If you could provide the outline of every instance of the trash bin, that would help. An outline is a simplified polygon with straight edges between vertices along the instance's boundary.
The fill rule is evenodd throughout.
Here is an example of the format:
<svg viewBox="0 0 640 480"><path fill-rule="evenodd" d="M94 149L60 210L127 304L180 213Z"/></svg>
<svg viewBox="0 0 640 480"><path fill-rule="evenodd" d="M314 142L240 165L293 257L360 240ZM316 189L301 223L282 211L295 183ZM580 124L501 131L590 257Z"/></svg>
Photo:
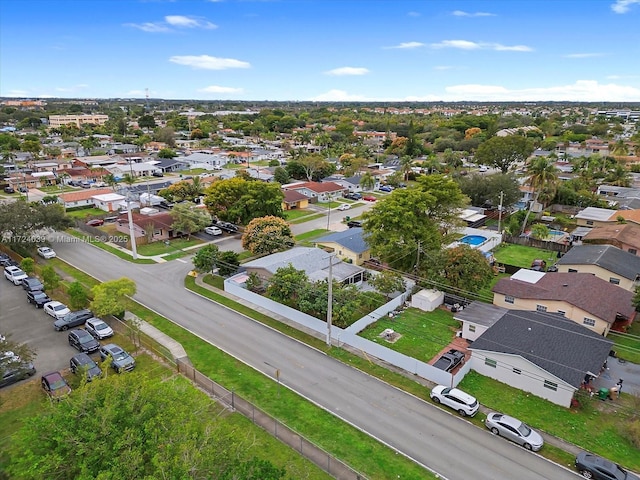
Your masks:
<svg viewBox="0 0 640 480"><path fill-rule="evenodd" d="M607 388L600 388L598 392L598 397L602 400L606 400L609 395L609 389Z"/></svg>
<svg viewBox="0 0 640 480"><path fill-rule="evenodd" d="M345 221L347 221L347 222L351 220L350 216L345 216Z"/></svg>

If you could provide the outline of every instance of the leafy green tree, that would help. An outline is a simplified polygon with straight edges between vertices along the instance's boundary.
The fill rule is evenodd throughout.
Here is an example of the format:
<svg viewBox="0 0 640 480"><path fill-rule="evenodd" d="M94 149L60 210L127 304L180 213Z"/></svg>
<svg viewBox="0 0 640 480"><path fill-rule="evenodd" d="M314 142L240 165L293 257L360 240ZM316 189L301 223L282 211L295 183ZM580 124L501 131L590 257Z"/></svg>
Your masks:
<svg viewBox="0 0 640 480"><path fill-rule="evenodd" d="M157 129L154 135L153 139L156 141L166 143L169 147L173 148L176 144L175 139L175 130L169 126L163 128Z"/></svg>
<svg viewBox="0 0 640 480"><path fill-rule="evenodd" d="M107 174L104 178L105 183L115 191L115 187L118 183L118 181L114 175L110 173L111 174Z"/></svg>
<svg viewBox="0 0 640 480"><path fill-rule="evenodd" d="M203 194L204 188L199 177L194 177L193 179L180 181L173 184L159 192L159 195L169 200L178 202L187 201L194 202L197 198Z"/></svg>
<svg viewBox="0 0 640 480"><path fill-rule="evenodd" d="M634 292L634 296L632 300L632 304L637 312L640 312L640 286L636 286Z"/></svg>
<svg viewBox="0 0 640 480"><path fill-rule="evenodd" d="M171 209L170 214L173 220L171 227L175 231L181 232L186 234L190 237L192 233L197 232L203 229L207 226L211 224L211 216L207 211L197 207L193 202L183 202L177 204Z"/></svg>
<svg viewBox="0 0 640 480"><path fill-rule="evenodd" d="M68 286L67 293L69 297L69 305L73 310L77 310L85 308L87 304L88 300L88 296L86 290L80 282L74 281Z"/></svg>
<svg viewBox="0 0 640 480"><path fill-rule="evenodd" d="M360 178L360 179L359 183L361 188L366 191L371 190L375 187L376 181L372 174L369 172L365 172Z"/></svg>
<svg viewBox="0 0 640 480"><path fill-rule="evenodd" d="M489 285L494 277L492 268L483 253L466 245L462 245L452 248L448 248L428 253L429 261L422 263L420 271L431 281L447 285L456 293L476 292Z"/></svg>
<svg viewBox="0 0 640 480"><path fill-rule="evenodd" d="M518 135L510 135L503 137L493 137L481 144L478 148L475 157L477 162L500 169L502 173L507 173L511 166L518 162L524 162L530 156L534 149L533 142L525 137Z"/></svg>
<svg viewBox="0 0 640 480"><path fill-rule="evenodd" d="M152 129L156 127L156 123L154 118L153 115L144 115L139 118L137 123L140 128L145 128Z"/></svg>
<svg viewBox="0 0 640 480"><path fill-rule="evenodd" d="M125 173L122 177L122 182L123 182L130 187L131 186L135 183L136 179L134 178L136 177L129 173Z"/></svg>
<svg viewBox="0 0 640 480"><path fill-rule="evenodd" d="M269 283L267 289L267 295L274 300L289 305L296 305L299 293L303 290L308 281L307 274L302 270L298 270L290 264L286 267L281 267L277 269L273 276L269 279Z"/></svg>
<svg viewBox="0 0 640 480"><path fill-rule="evenodd" d="M500 193L503 192L502 205L506 208L518 202L521 197L520 186L515 176L511 173L503 174L498 172L497 174L487 175L472 174L465 176L461 176L456 179L462 192L469 197L473 206L482 207L489 205L496 207L500 205Z"/></svg>
<svg viewBox="0 0 640 480"><path fill-rule="evenodd" d="M403 280L400 274L391 270L384 270L372 276L368 281L377 291L384 295L388 302L390 294L399 291L404 291L405 285Z"/></svg>
<svg viewBox="0 0 640 480"><path fill-rule="evenodd" d="M22 260L20 264L20 268L28 275L32 275L35 271L35 263L34 259L30 257L27 257Z"/></svg>
<svg viewBox="0 0 640 480"><path fill-rule="evenodd" d="M546 225L538 223L534 224L531 228L531 236L534 238L541 240L547 240L550 236L549 232L549 228Z"/></svg>
<svg viewBox="0 0 640 480"><path fill-rule="evenodd" d="M214 244L209 244L199 249L193 257L192 260L195 269L200 272L209 272L216 268L217 262L220 254L218 246Z"/></svg>
<svg viewBox="0 0 640 480"><path fill-rule="evenodd" d="M56 289L60 283L60 278L53 267L51 265L47 265L42 269L42 273L43 283L47 291L51 291Z"/></svg>
<svg viewBox="0 0 640 480"><path fill-rule="evenodd" d="M525 231L530 213L534 203L536 203L540 200L550 201L554 197L557 185L558 171L552 161L545 157L539 157L532 162L528 167L528 175L527 183L534 189L535 193L534 199L531 203L525 217L522 227L522 234Z"/></svg>
<svg viewBox="0 0 640 480"><path fill-rule="evenodd" d="M236 273L240 264L240 259L239 254L233 251L229 250L229 251L220 252L218 260L218 267L220 275L224 276L228 276Z"/></svg>
<svg viewBox="0 0 640 480"><path fill-rule="evenodd" d="M135 294L137 289L134 281L124 277L119 279L105 282L97 285L92 288L93 299L91 303L91 309L97 316L116 315L121 315L125 310L127 299Z"/></svg>
<svg viewBox="0 0 640 480"><path fill-rule="evenodd" d="M278 480L284 477L284 471L254 457L247 458L246 450L250 447L248 440L239 440L232 427L222 422L214 404L208 397L179 378L162 381L137 375L113 375L106 381L96 381L83 385L64 401L53 404L40 414L30 417L12 439L7 470L11 478L30 480L49 478L106 479L196 478L239 479L263 479ZM91 446L78 455L80 446Z"/></svg>
<svg viewBox="0 0 640 480"><path fill-rule="evenodd" d="M39 158L41 150L42 150L42 146L39 140L24 140L21 146L21 150L25 152L31 153L35 159Z"/></svg>
<svg viewBox="0 0 640 480"><path fill-rule="evenodd" d="M167 148L162 148L158 153L158 158L165 158L169 159L174 158L178 155L177 154L173 149Z"/></svg>
<svg viewBox="0 0 640 480"><path fill-rule="evenodd" d="M274 173L274 181L281 184L281 185L288 184L290 181L290 177L285 168L279 166L275 168Z"/></svg>
<svg viewBox="0 0 640 480"><path fill-rule="evenodd" d="M274 253L292 248L295 243L289 224L280 217L270 216L255 218L249 222L244 231L242 238L242 245L245 250L257 255Z"/></svg>
<svg viewBox="0 0 640 480"><path fill-rule="evenodd" d="M45 195L41 200L42 203L45 204L53 204L57 203L58 199L58 196L56 195Z"/></svg>

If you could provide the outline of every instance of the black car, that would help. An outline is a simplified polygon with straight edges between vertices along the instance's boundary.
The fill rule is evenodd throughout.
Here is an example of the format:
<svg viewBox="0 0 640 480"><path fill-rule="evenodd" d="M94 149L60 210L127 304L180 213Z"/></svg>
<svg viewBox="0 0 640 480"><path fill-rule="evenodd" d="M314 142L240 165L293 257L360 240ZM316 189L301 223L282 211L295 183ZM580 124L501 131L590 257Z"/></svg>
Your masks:
<svg viewBox="0 0 640 480"><path fill-rule="evenodd" d="M78 350L78 351L86 353L91 353L97 351L100 347L100 343L96 340L90 334L84 330L79 329L75 329L70 331L68 335L68 341L70 345Z"/></svg>
<svg viewBox="0 0 640 480"><path fill-rule="evenodd" d="M352 192L354 193L349 193L343 196L345 197L345 198L353 200L360 200L362 199L362 195L360 193Z"/></svg>
<svg viewBox="0 0 640 480"><path fill-rule="evenodd" d="M440 357L433 366L444 371L449 372L453 370L457 366L464 360L465 354L461 352L454 349L451 349Z"/></svg>
<svg viewBox="0 0 640 480"><path fill-rule="evenodd" d="M29 377L36 373L36 369L31 362L27 362L20 365L13 365L9 368L3 369L2 375L0 378L0 387L3 387L12 384Z"/></svg>
<svg viewBox="0 0 640 480"><path fill-rule="evenodd" d="M27 277L22 280L22 286L27 292L40 291L44 291L45 287L40 280L34 277Z"/></svg>
<svg viewBox="0 0 640 480"><path fill-rule="evenodd" d="M73 311L67 314L63 317L59 319L54 322L54 328L59 331L74 327L79 326L85 323L89 319L93 317L93 313L87 309L82 309L84 310Z"/></svg>
<svg viewBox="0 0 640 480"><path fill-rule="evenodd" d="M19 192L24 193L28 193L29 189L27 187L23 186L21 187L19 187Z"/></svg>
<svg viewBox="0 0 640 480"><path fill-rule="evenodd" d="M47 294L42 291L36 291L27 291L26 295L28 303L32 304L36 306L36 308L43 308L44 304L45 304L51 301L51 298Z"/></svg>
<svg viewBox="0 0 640 480"><path fill-rule="evenodd" d="M13 266L18 266L17 262L15 262L12 258L7 255L3 253L0 253L0 267Z"/></svg>
<svg viewBox="0 0 640 480"><path fill-rule="evenodd" d="M86 375L86 380L91 381L94 377L98 377L102 374L102 370L100 368L92 358L86 353L79 353L70 359L70 369L72 373L77 374L82 374Z"/></svg>
<svg viewBox="0 0 640 480"><path fill-rule="evenodd" d="M363 222L358 220L351 220L347 222L347 226L350 228L362 228L363 224Z"/></svg>
<svg viewBox="0 0 640 480"><path fill-rule="evenodd" d="M6 186L5 188L4 186L4 192L8 194L11 194L15 193L15 189L14 188L10 186Z"/></svg>
<svg viewBox="0 0 640 480"><path fill-rule="evenodd" d="M225 232L233 234L238 232L239 230L238 226L234 225L233 223L221 221L214 222L214 226L216 226Z"/></svg>
<svg viewBox="0 0 640 480"><path fill-rule="evenodd" d="M575 465L577 469L584 478L599 480L640 480L640 477L623 469L618 465L601 457L585 452L580 452L575 460Z"/></svg>

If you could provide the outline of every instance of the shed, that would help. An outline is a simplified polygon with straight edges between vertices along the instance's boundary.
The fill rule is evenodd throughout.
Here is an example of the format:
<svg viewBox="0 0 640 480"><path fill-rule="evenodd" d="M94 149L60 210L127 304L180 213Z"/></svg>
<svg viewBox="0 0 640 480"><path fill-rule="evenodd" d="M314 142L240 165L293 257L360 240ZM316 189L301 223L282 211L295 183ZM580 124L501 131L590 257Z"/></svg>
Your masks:
<svg viewBox="0 0 640 480"><path fill-rule="evenodd" d="M411 306L429 312L435 310L436 308L444 303L444 293L440 291L433 289L423 289L412 296L411 302Z"/></svg>

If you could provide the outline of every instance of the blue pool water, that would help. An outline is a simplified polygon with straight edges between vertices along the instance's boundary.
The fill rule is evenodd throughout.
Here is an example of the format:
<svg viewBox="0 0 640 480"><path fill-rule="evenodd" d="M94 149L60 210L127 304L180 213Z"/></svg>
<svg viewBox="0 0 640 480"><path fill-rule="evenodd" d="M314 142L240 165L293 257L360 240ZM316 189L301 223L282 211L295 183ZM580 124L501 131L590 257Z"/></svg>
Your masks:
<svg viewBox="0 0 640 480"><path fill-rule="evenodd" d="M567 233L562 231L556 230L549 230L548 232L550 236L562 236L566 234Z"/></svg>
<svg viewBox="0 0 640 480"><path fill-rule="evenodd" d="M474 246L478 246L482 244L487 241L487 238L483 236L479 235L467 235L460 239L459 242L469 244L467 245Z"/></svg>

